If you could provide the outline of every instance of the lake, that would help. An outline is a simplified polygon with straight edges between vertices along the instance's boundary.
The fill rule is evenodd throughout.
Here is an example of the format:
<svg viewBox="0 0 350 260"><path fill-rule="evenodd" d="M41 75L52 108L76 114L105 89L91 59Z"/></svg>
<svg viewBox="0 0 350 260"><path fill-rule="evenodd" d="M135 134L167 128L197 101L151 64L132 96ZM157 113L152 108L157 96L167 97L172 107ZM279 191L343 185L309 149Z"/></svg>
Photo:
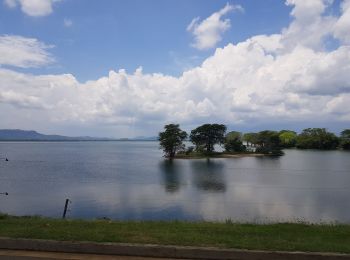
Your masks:
<svg viewBox="0 0 350 260"><path fill-rule="evenodd" d="M121 142L0 142L0 192L9 192L8 196L0 195L0 212L16 215L40 215L58 218L62 216L65 199L70 198L68 218L106 218L122 220L192 220L258 222L302 221L315 223L324 222L350 223L350 153L343 151L323 151L285 150L285 155L279 158L255 157L221 159L165 160L157 142L125 141ZM2 157L7 157L9 161L5 161Z"/></svg>

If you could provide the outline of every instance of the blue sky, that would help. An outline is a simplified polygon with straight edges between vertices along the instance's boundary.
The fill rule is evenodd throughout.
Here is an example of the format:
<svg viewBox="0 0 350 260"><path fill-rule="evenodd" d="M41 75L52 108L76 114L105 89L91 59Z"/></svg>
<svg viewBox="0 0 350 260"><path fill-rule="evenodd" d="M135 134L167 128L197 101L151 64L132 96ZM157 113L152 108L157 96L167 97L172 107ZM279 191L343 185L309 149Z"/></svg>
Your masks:
<svg viewBox="0 0 350 260"><path fill-rule="evenodd" d="M350 128L350 110L347 105L350 99L350 0L242 0L238 1L204 0L154 0L104 1L68 0L2 0L0 4L0 121L0 128L12 128L33 129L47 133L124 137L157 134L166 123L179 123L187 131L202 123L213 122L223 123L233 130L252 131L288 128L299 131L306 127L324 127L337 132L345 128Z"/></svg>
<svg viewBox="0 0 350 260"><path fill-rule="evenodd" d="M18 35L37 39L54 46L50 51L55 57L58 62L48 67L26 70L36 74L43 73L72 73L81 81L96 79L104 75L110 70L123 68L129 71L133 71L141 65L146 73L160 72L165 74L180 75L185 67L198 65L206 58L213 53L213 49L199 51L190 46L191 34L187 32L186 28L193 18L198 16L205 18L226 5L227 1L215 0L208 1L196 0L165 1L159 0L145 1L141 0L121 1L110 0L96 1L75 0L71 1L66 0L53 4L54 11L51 15L40 17L35 17L24 14L19 8L11 9L3 3L0 7L0 34ZM251 0L231 2L232 4L244 6L244 13L234 12L226 15L231 21L232 27L223 35L223 39L217 46L224 46L229 43L242 41L256 34L267 34L278 33L283 27L287 26L290 20L289 14L291 7L286 6L283 1L269 0L264 1ZM69 20L72 24L68 27L64 26L64 20Z"/></svg>

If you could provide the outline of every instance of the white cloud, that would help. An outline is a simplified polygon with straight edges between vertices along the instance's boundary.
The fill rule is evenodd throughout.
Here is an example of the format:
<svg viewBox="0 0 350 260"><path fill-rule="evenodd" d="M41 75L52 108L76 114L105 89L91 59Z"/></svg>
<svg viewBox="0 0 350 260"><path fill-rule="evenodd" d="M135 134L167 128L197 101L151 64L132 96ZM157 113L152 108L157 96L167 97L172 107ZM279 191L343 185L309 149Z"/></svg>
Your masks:
<svg viewBox="0 0 350 260"><path fill-rule="evenodd" d="M44 108L44 107L40 102L38 97L34 96L30 96L9 90L10 91L5 91L1 93L0 94L0 102L4 103L8 103L18 107L21 108Z"/></svg>
<svg viewBox="0 0 350 260"><path fill-rule="evenodd" d="M326 110L330 113L335 115L341 120L348 122L350 121L350 105L349 107L350 99L350 93L342 95L340 95L330 100L326 105Z"/></svg>
<svg viewBox="0 0 350 260"><path fill-rule="evenodd" d="M293 10L291 11L291 15L295 17L298 21L309 22L314 22L315 17L319 17L325 10L326 8L333 0L309 0L305 1L303 0L286 0L286 5L293 6Z"/></svg>
<svg viewBox="0 0 350 260"><path fill-rule="evenodd" d="M37 67L51 63L53 60L52 56L46 51L53 46L45 44L33 38L27 38L19 36L11 35L5 35L0 37L0 65L7 65L19 67L24 68L33 67Z"/></svg>
<svg viewBox="0 0 350 260"><path fill-rule="evenodd" d="M46 16L52 13L53 9L53 4L62 0L4 0L5 4L9 7L11 8L15 8L19 5L22 11L26 14L30 16Z"/></svg>
<svg viewBox="0 0 350 260"><path fill-rule="evenodd" d="M73 21L71 19L65 18L64 19L63 23L65 27L71 27L73 25Z"/></svg>
<svg viewBox="0 0 350 260"><path fill-rule="evenodd" d="M282 32L283 38L283 43L287 51L298 45L302 45L314 49L322 50L324 47L324 39L329 35L331 35L336 19L335 17L322 15L333 0L287 0L285 4L294 6L291 13L294 18L293 22Z"/></svg>
<svg viewBox="0 0 350 260"><path fill-rule="evenodd" d="M350 36L349 32L350 28L350 0L347 0L342 3L342 14L340 18L338 20L335 25L334 32L335 37L339 39L346 44L350 44Z"/></svg>
<svg viewBox="0 0 350 260"><path fill-rule="evenodd" d="M199 66L186 70L179 78L160 74L144 74L141 67L131 74L124 70L110 71L107 76L83 83L70 74L36 76L7 69L0 69L0 127L37 128L44 129L49 126L75 126L98 129L99 135L128 136L142 134L153 134L159 131L166 122L177 122L188 129L195 125L207 122L217 122L248 127L252 125L292 122L296 125L301 122L314 125L317 121L329 126L330 122L350 123L350 111L348 107L350 100L350 46L344 43L330 51L322 47L326 36L333 36L343 13L339 17L324 16L323 12L327 7L326 2L320 0L314 5L305 5L305 1L293 1L293 22L279 34L267 35L257 35L237 44L229 44L223 48L219 48ZM313 33L316 37L312 41L305 39L301 24L308 7L314 18L308 22L317 30ZM342 33L343 38L349 37L350 31ZM325 33L322 27L324 23L328 25ZM17 52L10 52L15 58ZM25 62L18 61L16 66Z"/></svg>
<svg viewBox="0 0 350 260"><path fill-rule="evenodd" d="M194 42L192 46L200 50L208 49L215 47L217 43L221 41L223 33L229 29L231 25L230 23L230 19L226 19L222 20L223 16L235 10L239 11L243 11L243 8L239 5L234 5L226 4L226 6L217 12L213 13L212 15L200 22L200 18L198 17L193 19L186 29L194 35Z"/></svg>

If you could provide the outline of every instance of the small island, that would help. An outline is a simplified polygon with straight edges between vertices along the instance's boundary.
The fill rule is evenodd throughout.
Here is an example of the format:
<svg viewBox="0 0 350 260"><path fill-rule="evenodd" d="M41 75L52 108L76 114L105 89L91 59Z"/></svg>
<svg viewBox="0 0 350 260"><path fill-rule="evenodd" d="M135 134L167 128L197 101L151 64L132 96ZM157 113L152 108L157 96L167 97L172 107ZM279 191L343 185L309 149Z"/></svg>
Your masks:
<svg viewBox="0 0 350 260"><path fill-rule="evenodd" d="M191 159L214 158L230 158L251 157L274 156L280 156L284 155L283 148L313 149L329 150L336 149L350 150L350 129L344 129L339 137L323 128L308 128L303 130L299 135L295 132L290 130L283 130L279 131L266 130L255 133L247 133L243 134L237 131L233 131L226 133L227 127L222 124L204 124L192 130L189 136L186 132L180 129L179 124L169 124L164 126L164 131L159 133L160 148L163 149L165 158L174 159ZM187 139L195 145L186 147L184 143ZM225 149L221 152L215 151L215 146L223 147Z"/></svg>
<svg viewBox="0 0 350 260"><path fill-rule="evenodd" d="M235 158L253 156L257 157L264 156L281 156L283 153L278 134L273 131L263 131L259 133L259 142L246 141L243 145L243 136L240 132L232 131L226 134L227 127L222 124L204 124L192 130L189 136L189 140L195 145L193 146L185 147L184 142L188 137L187 133L185 131L181 130L178 124L169 124L164 127L165 131L159 133L159 137L160 145L164 152L165 158L176 159L189 159L212 158ZM220 152L215 151L215 146L224 146L224 151Z"/></svg>

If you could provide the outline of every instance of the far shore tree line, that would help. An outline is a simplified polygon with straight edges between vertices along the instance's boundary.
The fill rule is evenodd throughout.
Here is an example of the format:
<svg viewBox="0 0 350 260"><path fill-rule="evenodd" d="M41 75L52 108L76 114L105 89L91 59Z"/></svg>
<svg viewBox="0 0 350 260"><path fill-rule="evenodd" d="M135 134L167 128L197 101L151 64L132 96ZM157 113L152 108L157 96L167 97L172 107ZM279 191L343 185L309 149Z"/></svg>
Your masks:
<svg viewBox="0 0 350 260"><path fill-rule="evenodd" d="M218 154L215 150L215 145L219 145L224 147L224 153L230 154L243 153L258 153L279 156L284 154L282 149L287 148L310 149L317 149L326 150L339 149L350 150L350 129L346 129L341 132L340 137L328 131L324 128L309 128L305 129L299 134L291 130L286 130L276 131L268 130L257 132L244 133L236 131L231 131L227 133L227 127L222 124L204 124L192 130L189 136L185 131L181 130L179 124L169 124L164 126L164 131L159 133L160 148L163 149L165 157L172 158L178 155L188 156L195 155L203 155L208 156ZM195 145L185 148L184 141L188 140Z"/></svg>

